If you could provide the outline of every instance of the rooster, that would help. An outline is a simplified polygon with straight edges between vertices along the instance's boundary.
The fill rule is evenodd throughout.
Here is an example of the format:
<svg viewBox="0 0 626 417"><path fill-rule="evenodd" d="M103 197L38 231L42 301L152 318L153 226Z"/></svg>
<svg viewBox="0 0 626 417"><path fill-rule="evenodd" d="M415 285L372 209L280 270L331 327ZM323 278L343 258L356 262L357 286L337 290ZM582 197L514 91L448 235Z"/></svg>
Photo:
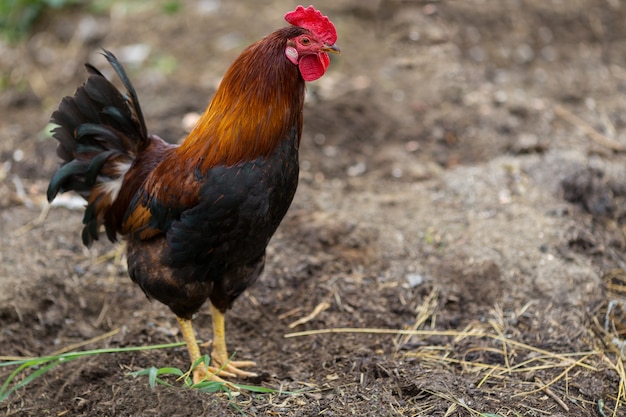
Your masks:
<svg viewBox="0 0 626 417"><path fill-rule="evenodd" d="M173 145L148 132L136 93L123 67L110 51L102 52L127 90L124 95L94 67L86 63L89 79L70 97L65 97L51 117L62 163L51 179L47 193L50 202L60 192L75 191L87 200L83 221L82 241L88 246L98 239L102 227L112 242L120 235L126 242L129 275L148 297L166 304L177 317L192 362L194 384L205 380L222 381L226 378L249 377L257 374L241 369L256 365L253 361L232 361L226 349L224 315L239 295L257 280L264 268L266 247L292 202L298 183L298 150L302 131L305 82L319 79L329 67L329 53L339 53L336 30L331 21L312 6L299 6L284 16L290 26L278 30L245 49L228 70L208 107L186 139L179 145ZM191 320L208 298L212 317L213 335L210 367L203 362Z"/></svg>

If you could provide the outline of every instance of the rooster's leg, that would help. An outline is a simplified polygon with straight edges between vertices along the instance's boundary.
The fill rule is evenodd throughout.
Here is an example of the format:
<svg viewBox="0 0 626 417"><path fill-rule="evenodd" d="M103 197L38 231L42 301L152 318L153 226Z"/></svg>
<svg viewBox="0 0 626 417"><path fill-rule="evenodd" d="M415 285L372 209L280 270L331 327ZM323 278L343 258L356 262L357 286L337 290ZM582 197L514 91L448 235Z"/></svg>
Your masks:
<svg viewBox="0 0 626 417"><path fill-rule="evenodd" d="M194 384L207 380L211 381L224 382L218 375L225 377L235 377L236 375L225 370L213 367L207 367L204 362L200 362L193 370L193 380ZM201 356L201 355L198 343L196 339L191 320L177 317L185 341L189 352L191 363L195 363Z"/></svg>
<svg viewBox="0 0 626 417"><path fill-rule="evenodd" d="M217 309L213 304L210 304L210 310L212 318L213 332L213 348L211 356L216 366L219 366L222 371L221 376L226 370L226 373L234 374L240 377L252 377L257 376L257 374L241 370L238 368L256 366L256 363L252 361L231 361L226 349L224 316L222 312Z"/></svg>

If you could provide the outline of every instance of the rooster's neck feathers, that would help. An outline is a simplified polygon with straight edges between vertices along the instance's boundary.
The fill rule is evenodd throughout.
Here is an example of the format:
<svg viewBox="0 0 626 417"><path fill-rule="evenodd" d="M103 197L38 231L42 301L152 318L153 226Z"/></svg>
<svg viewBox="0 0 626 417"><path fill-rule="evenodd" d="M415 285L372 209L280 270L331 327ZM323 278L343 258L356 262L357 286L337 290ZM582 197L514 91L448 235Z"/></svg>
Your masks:
<svg viewBox="0 0 626 417"><path fill-rule="evenodd" d="M277 31L247 48L235 61L225 75L212 101L188 137L177 150L178 155L188 159L194 159L198 167L204 171L218 165L231 165L269 155L281 141L287 138L293 127L297 128L298 142L300 138L304 97L304 81L299 73L297 66L292 64L285 56L285 47L287 40L302 33L302 29L295 27L289 27Z"/></svg>

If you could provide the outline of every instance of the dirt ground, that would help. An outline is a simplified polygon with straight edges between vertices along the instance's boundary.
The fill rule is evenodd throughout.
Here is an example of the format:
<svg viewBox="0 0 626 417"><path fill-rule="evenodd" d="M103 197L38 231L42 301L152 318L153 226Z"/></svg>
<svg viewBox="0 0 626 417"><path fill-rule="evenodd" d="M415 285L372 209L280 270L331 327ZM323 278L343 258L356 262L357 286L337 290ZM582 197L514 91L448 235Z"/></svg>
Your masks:
<svg viewBox="0 0 626 417"><path fill-rule="evenodd" d="M626 415L623 356L626 336L626 235L626 4L617 0L473 0L469 1L321 0L315 3L337 26L342 51L323 78L309 85L301 156L302 170L297 197L269 248L266 273L227 313L227 341L239 358L256 360L260 377L242 382L297 394L241 394L233 398L184 388L150 387L147 379L129 376L130 372L154 366L188 367L185 347L95 356L56 367L0 403L3 413L14 416L198 416L202 415L341 416L611 416ZM36 221L44 206L47 182L57 165L54 140L44 133L48 118L62 96L70 94L85 78L84 61L106 68L98 50L109 48L128 66L151 131L174 142L185 136L185 115L203 110L226 68L245 46L284 24L281 16L296 4L289 1L239 1L201 0L185 2L101 2L96 6L48 12L38 23L30 37L16 44L0 43L0 354L3 358L47 355L59 351L160 344L182 340L173 316L165 306L149 302L127 276L124 259L115 259L117 246L103 241L88 250L81 245L81 212L69 204L51 208L43 224ZM194 320L200 340L211 335L207 308ZM2 382L15 368L0 368Z"/></svg>

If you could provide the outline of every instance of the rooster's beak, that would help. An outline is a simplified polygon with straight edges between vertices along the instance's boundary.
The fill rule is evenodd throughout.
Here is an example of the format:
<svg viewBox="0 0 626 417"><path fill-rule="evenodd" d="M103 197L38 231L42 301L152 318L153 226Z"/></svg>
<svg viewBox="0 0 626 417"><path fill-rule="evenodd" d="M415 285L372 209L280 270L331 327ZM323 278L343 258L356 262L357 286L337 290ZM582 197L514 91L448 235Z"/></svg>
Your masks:
<svg viewBox="0 0 626 417"><path fill-rule="evenodd" d="M340 54L340 48L335 44L329 46L327 45L320 49L323 51L332 53L336 54Z"/></svg>

